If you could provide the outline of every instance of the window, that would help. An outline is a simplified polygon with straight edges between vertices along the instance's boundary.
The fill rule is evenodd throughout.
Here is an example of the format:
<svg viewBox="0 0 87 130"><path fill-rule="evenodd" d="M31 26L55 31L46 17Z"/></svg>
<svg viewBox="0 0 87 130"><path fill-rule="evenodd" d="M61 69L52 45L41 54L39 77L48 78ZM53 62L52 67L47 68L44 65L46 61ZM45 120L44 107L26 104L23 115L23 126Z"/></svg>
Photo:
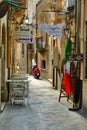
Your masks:
<svg viewBox="0 0 87 130"><path fill-rule="evenodd" d="M37 38L36 45L37 48L40 49L46 48L45 47L45 42L43 37L39 37L41 38Z"/></svg>
<svg viewBox="0 0 87 130"><path fill-rule="evenodd" d="M24 43L22 43L22 57L24 57Z"/></svg>
<svg viewBox="0 0 87 130"><path fill-rule="evenodd" d="M42 42L42 38L37 38L37 39L36 43L37 41L36 45L38 49L39 48L40 50Z"/></svg>
<svg viewBox="0 0 87 130"><path fill-rule="evenodd" d="M67 8L72 6L75 5L75 0L65 0L64 3L64 7Z"/></svg>
<svg viewBox="0 0 87 130"><path fill-rule="evenodd" d="M44 60L42 60L42 68L45 69L46 69L46 61Z"/></svg>

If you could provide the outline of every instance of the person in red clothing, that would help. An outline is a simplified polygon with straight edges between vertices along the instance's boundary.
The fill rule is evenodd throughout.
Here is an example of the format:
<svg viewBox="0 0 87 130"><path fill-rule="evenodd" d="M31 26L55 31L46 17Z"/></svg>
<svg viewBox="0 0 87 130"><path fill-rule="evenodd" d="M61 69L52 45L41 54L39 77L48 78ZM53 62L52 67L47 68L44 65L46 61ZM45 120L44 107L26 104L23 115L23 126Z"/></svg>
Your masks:
<svg viewBox="0 0 87 130"><path fill-rule="evenodd" d="M34 65L33 67L32 65L32 73L36 79L39 79L40 75L40 71L37 66L38 65Z"/></svg>

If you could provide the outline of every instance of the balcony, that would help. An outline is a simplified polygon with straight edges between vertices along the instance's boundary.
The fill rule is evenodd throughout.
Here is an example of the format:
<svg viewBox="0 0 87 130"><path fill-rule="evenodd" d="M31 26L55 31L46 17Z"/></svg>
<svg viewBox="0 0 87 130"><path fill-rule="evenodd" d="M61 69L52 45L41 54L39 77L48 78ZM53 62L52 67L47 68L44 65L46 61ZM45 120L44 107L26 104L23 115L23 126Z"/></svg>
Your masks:
<svg viewBox="0 0 87 130"><path fill-rule="evenodd" d="M36 49L39 51L44 51L48 50L46 46L45 41L43 37L40 37L36 39Z"/></svg>

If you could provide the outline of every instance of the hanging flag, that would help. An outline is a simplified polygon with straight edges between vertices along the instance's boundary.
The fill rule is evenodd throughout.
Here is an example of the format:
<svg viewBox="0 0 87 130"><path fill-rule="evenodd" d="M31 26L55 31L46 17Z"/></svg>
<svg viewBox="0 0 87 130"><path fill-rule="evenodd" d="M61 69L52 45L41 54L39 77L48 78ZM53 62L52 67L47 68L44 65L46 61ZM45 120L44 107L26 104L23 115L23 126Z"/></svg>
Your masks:
<svg viewBox="0 0 87 130"><path fill-rule="evenodd" d="M66 42L65 50L64 55L64 63L65 65L67 61L67 57L70 53L71 54L72 47L71 46L72 43L69 37Z"/></svg>
<svg viewBox="0 0 87 130"><path fill-rule="evenodd" d="M70 61L67 60L67 57L70 53L71 55L71 45L72 43L69 37L66 42L65 50L64 55L64 76L63 85L65 86L65 90L68 95L70 95L72 86L71 82L70 71Z"/></svg>
<svg viewBox="0 0 87 130"><path fill-rule="evenodd" d="M65 24L65 22L62 23L54 25L49 25L45 23L43 24L41 24L37 27L40 29L46 32L50 35L54 36L56 38L61 39L62 35L62 29Z"/></svg>

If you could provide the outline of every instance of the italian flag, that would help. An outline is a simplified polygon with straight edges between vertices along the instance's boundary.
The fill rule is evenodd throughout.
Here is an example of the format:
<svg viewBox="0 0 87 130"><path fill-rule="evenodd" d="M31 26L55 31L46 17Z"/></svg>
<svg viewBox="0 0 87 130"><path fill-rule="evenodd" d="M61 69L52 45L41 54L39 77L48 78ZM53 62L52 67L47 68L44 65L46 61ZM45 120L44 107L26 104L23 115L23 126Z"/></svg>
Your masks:
<svg viewBox="0 0 87 130"><path fill-rule="evenodd" d="M66 42L65 50L64 55L64 73L63 82L63 86L65 86L65 92L69 95L70 95L72 86L71 87L71 83L70 70L70 61L67 60L67 56L70 54L71 54L72 49L71 45L72 47L72 43L69 37Z"/></svg>
<svg viewBox="0 0 87 130"><path fill-rule="evenodd" d="M68 63L67 62L67 55L71 54L72 48L72 42L69 37L66 42L65 50L64 55L64 64Z"/></svg>

